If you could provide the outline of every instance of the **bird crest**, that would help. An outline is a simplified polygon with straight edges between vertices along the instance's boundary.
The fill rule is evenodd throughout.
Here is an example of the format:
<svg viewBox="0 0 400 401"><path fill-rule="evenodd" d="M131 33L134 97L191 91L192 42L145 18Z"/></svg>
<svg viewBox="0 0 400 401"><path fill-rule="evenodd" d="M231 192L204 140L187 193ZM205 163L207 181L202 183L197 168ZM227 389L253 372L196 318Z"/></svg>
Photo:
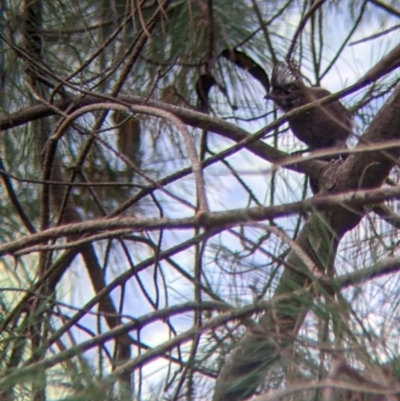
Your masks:
<svg viewBox="0 0 400 401"><path fill-rule="evenodd" d="M293 69L289 68L287 64L282 61L278 61L275 65L272 71L271 82L273 88L278 88L289 84L297 81L301 81L300 75Z"/></svg>

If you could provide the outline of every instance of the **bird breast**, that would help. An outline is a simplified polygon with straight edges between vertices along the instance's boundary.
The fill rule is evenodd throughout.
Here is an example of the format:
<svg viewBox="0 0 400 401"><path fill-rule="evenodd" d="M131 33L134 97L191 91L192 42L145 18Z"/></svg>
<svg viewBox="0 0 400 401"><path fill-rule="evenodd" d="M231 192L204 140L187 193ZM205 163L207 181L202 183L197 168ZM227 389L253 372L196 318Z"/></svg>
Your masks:
<svg viewBox="0 0 400 401"><path fill-rule="evenodd" d="M335 101L326 105L321 105L314 109L303 113L298 116L288 118L289 125L294 135L300 140L309 146L310 149L316 149L335 146L344 146L348 138L352 132L353 125L351 116L347 109L338 101ZM269 96L282 111L288 112L298 107L303 106L317 100L330 95L329 91L319 87L308 88L303 85L296 86L295 83L278 88L275 88Z"/></svg>

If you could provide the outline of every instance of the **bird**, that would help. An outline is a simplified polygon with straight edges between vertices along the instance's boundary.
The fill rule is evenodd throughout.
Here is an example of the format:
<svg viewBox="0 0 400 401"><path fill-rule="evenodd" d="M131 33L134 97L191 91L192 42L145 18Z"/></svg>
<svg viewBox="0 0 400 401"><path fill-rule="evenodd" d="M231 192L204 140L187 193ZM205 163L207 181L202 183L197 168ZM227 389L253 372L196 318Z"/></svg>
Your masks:
<svg viewBox="0 0 400 401"><path fill-rule="evenodd" d="M324 148L337 147L345 147L347 140L353 132L353 120L351 114L339 100L337 100L325 105L321 105L314 109L308 111L297 116L288 118L289 127L295 136L301 141L306 144L311 151ZM264 98L273 100L279 109L284 112L288 112L294 109L325 97L331 94L328 90L320 87L309 87L304 84L300 75L294 69L290 69L285 62L279 61L275 65L272 71L271 80L272 91Z"/></svg>

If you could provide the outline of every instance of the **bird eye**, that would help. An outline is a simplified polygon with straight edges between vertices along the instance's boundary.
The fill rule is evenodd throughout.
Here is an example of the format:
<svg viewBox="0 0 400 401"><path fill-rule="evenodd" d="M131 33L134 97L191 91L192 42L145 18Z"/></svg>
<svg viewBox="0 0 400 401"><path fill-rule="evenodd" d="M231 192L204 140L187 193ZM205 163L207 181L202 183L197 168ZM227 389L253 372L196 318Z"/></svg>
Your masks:
<svg viewBox="0 0 400 401"><path fill-rule="evenodd" d="M286 85L282 88L284 93L287 95L293 94L293 93L297 91L298 87L296 83L291 83Z"/></svg>

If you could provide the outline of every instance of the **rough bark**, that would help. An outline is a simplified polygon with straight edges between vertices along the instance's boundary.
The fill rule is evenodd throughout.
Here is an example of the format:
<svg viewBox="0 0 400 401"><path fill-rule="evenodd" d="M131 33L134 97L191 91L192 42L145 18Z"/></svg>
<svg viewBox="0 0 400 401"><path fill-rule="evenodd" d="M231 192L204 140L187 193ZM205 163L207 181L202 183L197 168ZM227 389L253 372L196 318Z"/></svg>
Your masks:
<svg viewBox="0 0 400 401"><path fill-rule="evenodd" d="M292 346L295 337L313 300L318 293L312 283L313 278L321 274L334 274L334 263L337 247L344 234L355 227L366 213L362 207L333 206L329 211L312 213L295 242L313 262L313 267L305 263L293 249L288 256L285 268L271 303L273 307L265 312L256 327L250 328L229 355L221 370L216 383L213 401L240 401L252 395L261 383L267 372L275 363L283 363L285 351ZM340 166L332 166L321 178L324 194L332 194L349 190L377 188L382 184L397 161L400 154L400 147L384 151L373 150L373 143L400 138L400 87L397 88L376 116L368 129L361 138L358 146L371 145L371 151L352 154ZM293 293L292 297L281 299L281 294ZM303 289L303 294L299 297L299 289Z"/></svg>

